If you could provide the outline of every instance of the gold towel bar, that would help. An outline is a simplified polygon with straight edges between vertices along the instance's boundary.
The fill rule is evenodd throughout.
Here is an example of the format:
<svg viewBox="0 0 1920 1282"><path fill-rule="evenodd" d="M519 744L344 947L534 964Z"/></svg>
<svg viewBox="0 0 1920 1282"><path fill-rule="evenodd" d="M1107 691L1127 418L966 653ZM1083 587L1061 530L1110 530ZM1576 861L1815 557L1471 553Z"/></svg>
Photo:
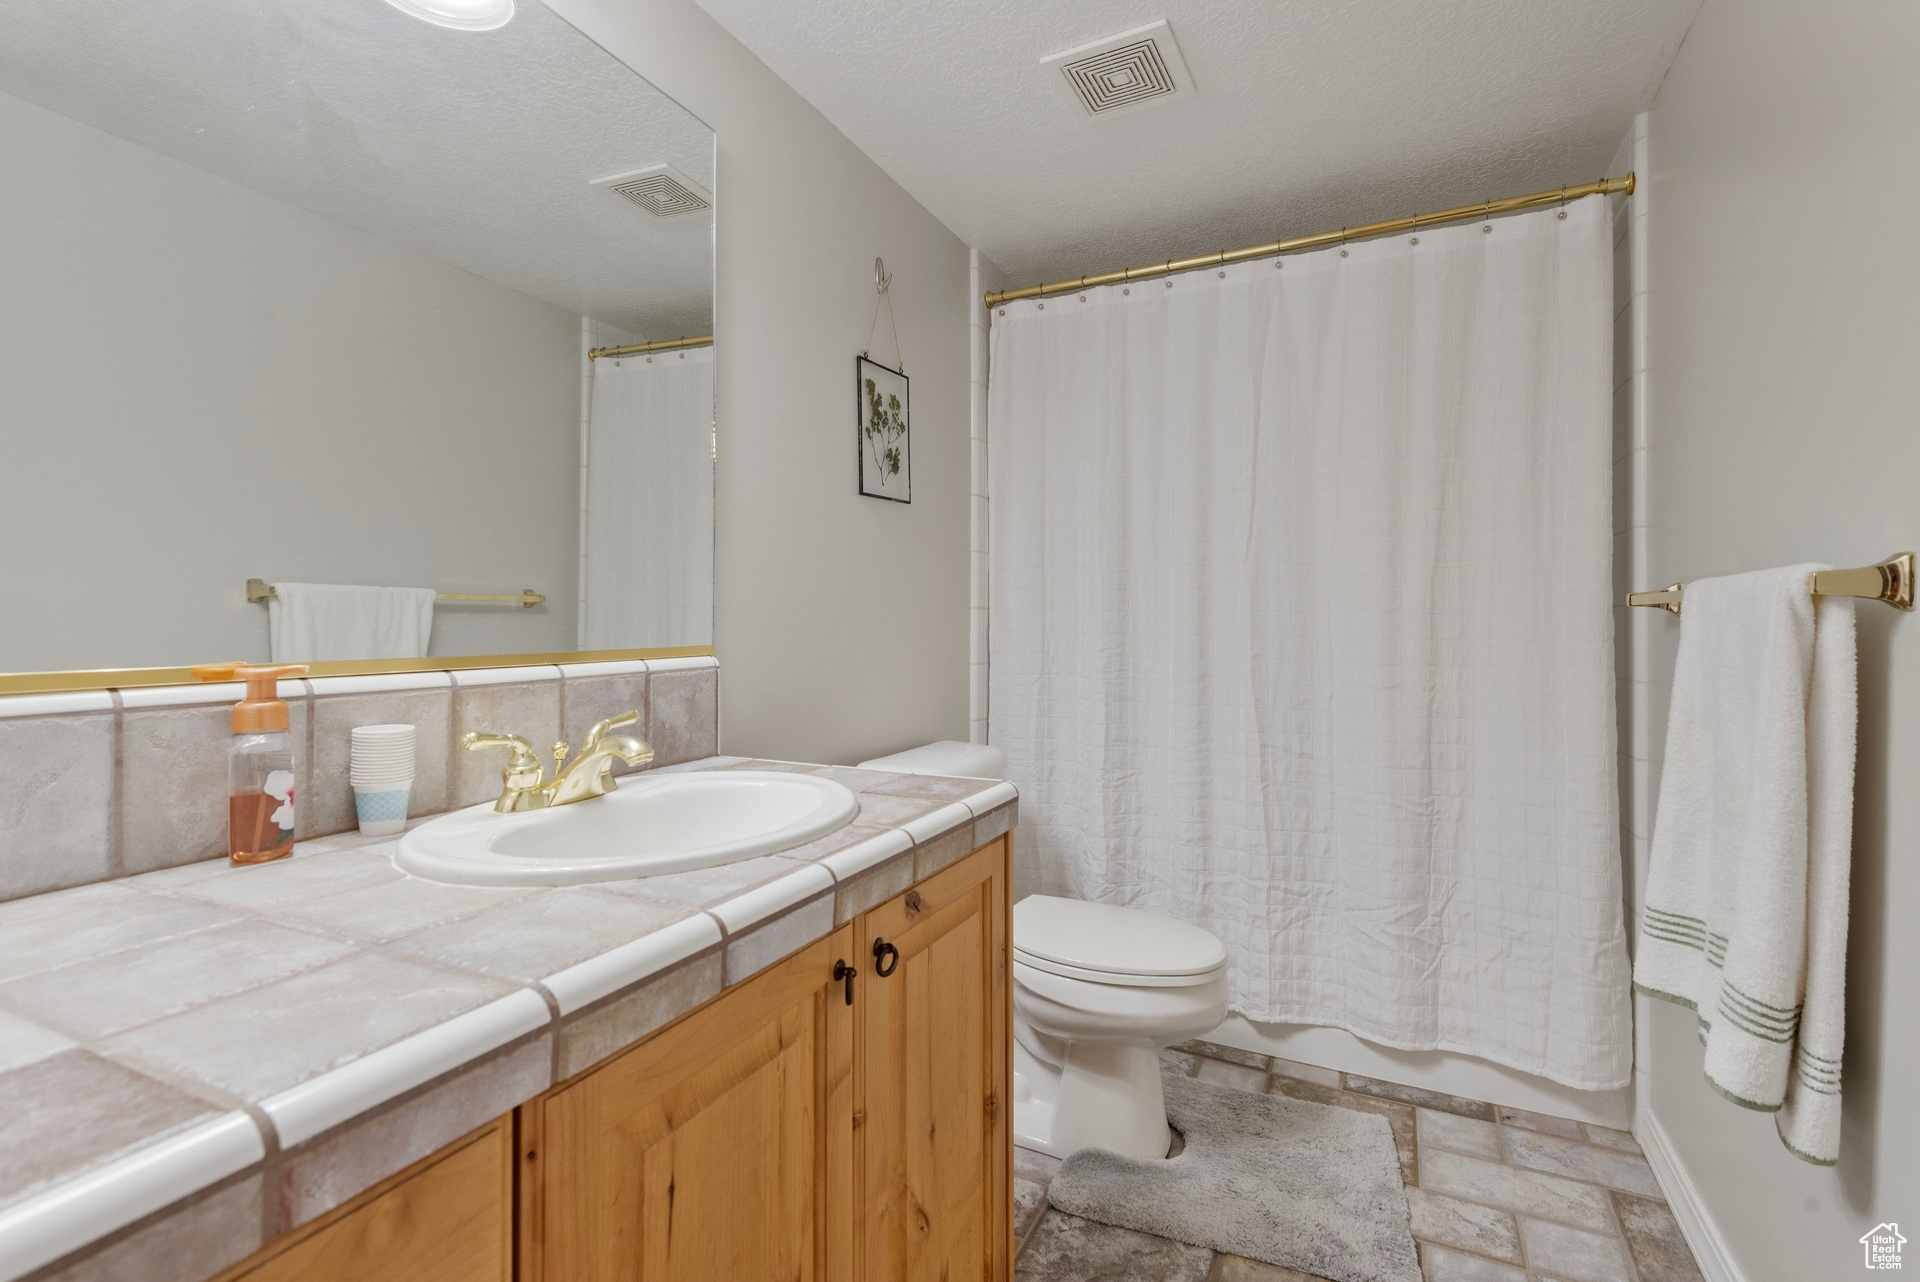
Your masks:
<svg viewBox="0 0 1920 1282"><path fill-rule="evenodd" d="M436 593L436 601L513 602L530 609L546 600L545 596L528 588L519 594ZM254 603L263 603L269 599L277 596L277 588L258 578L249 578L246 585L247 601Z"/></svg>
<svg viewBox="0 0 1920 1282"><path fill-rule="evenodd" d="M1907 551L1875 565L1857 568L1816 572L1810 576L1809 589L1813 595L1846 596L1881 601L1908 611L1915 609L1914 575L1916 554ZM1676 615L1680 613L1683 585L1676 583L1662 590L1629 594L1626 600L1628 606L1663 608Z"/></svg>

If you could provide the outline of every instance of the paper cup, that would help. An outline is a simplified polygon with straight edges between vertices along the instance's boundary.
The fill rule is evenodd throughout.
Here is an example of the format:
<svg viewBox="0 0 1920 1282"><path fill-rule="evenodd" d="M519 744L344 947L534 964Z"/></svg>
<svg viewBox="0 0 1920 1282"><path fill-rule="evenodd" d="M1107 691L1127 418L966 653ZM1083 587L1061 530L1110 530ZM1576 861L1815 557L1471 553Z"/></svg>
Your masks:
<svg viewBox="0 0 1920 1282"><path fill-rule="evenodd" d="M364 790L356 784L355 801L360 833L367 835L395 835L405 830L411 782L411 778L400 781L397 787L387 784L378 785L378 790Z"/></svg>
<svg viewBox="0 0 1920 1282"><path fill-rule="evenodd" d="M381 724L353 728L351 732L350 782L357 794L381 794L409 789L415 773L415 727L409 724ZM401 817L404 818L404 798L401 804Z"/></svg>

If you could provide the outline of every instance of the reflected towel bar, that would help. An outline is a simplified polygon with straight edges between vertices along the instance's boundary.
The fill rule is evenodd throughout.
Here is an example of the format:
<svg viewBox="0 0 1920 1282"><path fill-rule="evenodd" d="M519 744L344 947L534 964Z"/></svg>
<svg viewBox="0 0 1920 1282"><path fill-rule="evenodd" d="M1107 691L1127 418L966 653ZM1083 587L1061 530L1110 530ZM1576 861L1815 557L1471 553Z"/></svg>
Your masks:
<svg viewBox="0 0 1920 1282"><path fill-rule="evenodd" d="M1915 607L1914 579L1916 554L1907 551L1875 565L1857 568L1814 572L1810 577L1809 590L1813 595L1846 596L1880 601L1911 612ZM1628 606L1662 608L1676 615L1680 613L1683 585L1676 583L1663 590L1633 593L1625 599Z"/></svg>
<svg viewBox="0 0 1920 1282"><path fill-rule="evenodd" d="M517 594L436 593L436 601L513 602L530 609L546 600L545 596L528 588ZM247 579L246 590L247 600L252 603L262 603L277 596L277 588L258 578Z"/></svg>

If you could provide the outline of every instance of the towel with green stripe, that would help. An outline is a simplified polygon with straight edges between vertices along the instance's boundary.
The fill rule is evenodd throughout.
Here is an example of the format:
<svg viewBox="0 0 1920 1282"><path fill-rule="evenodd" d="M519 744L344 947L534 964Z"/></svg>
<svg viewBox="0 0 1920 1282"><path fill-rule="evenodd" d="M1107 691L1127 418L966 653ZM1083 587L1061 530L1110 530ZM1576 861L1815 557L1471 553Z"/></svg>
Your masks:
<svg viewBox="0 0 1920 1282"><path fill-rule="evenodd" d="M1660 789L1634 973L1637 990L1696 1010L1708 1084L1739 1106L1772 1113L1782 1141L1797 1157L1823 1165L1838 1161L1845 966L1857 704L1854 601L1809 595L1810 574L1825 566L1804 565L1697 581L1685 587Z"/></svg>

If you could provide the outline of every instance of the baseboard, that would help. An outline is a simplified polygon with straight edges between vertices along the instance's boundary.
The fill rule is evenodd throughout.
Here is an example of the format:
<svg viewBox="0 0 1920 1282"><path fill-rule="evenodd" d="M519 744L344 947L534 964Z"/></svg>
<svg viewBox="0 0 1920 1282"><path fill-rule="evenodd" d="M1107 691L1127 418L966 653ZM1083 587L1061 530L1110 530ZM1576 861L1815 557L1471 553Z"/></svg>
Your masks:
<svg viewBox="0 0 1920 1282"><path fill-rule="evenodd" d="M1635 1134L1702 1273L1706 1282L1747 1282L1660 1123L1650 1109L1642 1108L1636 1118Z"/></svg>

